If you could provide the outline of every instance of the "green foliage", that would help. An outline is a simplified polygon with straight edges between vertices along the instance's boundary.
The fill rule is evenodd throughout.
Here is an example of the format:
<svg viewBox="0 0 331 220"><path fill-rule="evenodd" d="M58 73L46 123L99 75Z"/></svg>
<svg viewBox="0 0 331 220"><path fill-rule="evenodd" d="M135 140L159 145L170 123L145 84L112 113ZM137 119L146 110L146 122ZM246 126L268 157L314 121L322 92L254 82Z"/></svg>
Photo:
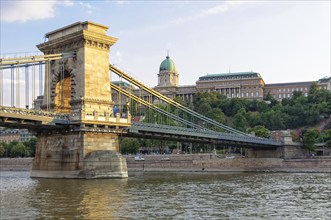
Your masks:
<svg viewBox="0 0 331 220"><path fill-rule="evenodd" d="M24 142L13 141L9 143L8 144L3 142L1 143L0 144L0 157L33 157L35 156L35 152L37 140L35 136L28 141Z"/></svg>
<svg viewBox="0 0 331 220"><path fill-rule="evenodd" d="M331 147L331 129L327 129L321 134L320 139L322 139L318 141L323 142L324 142L326 147Z"/></svg>
<svg viewBox="0 0 331 220"><path fill-rule="evenodd" d="M217 108L213 108L215 109L212 109L210 113L210 117L219 122L225 124L227 120L226 121L226 117L225 114L220 110L222 109Z"/></svg>
<svg viewBox="0 0 331 220"><path fill-rule="evenodd" d="M4 157L3 156L5 152L4 142L3 144L1 141L0 146L0 157Z"/></svg>
<svg viewBox="0 0 331 220"><path fill-rule="evenodd" d="M235 128L241 131L246 131L247 127L248 127L248 123L246 119L246 112L244 108L242 108L237 112L238 113L234 115L233 120L233 124Z"/></svg>
<svg viewBox="0 0 331 220"><path fill-rule="evenodd" d="M30 155L30 153L27 148L23 143L19 142L13 146L10 151L10 157L29 157Z"/></svg>
<svg viewBox="0 0 331 220"><path fill-rule="evenodd" d="M260 112L247 112L246 117L247 120L249 125L252 127L259 125L264 124L264 123L261 117L262 117Z"/></svg>
<svg viewBox="0 0 331 220"><path fill-rule="evenodd" d="M10 157L10 153L12 148L20 142L14 141L10 142L12 143L4 143L5 152L4 153L4 157Z"/></svg>
<svg viewBox="0 0 331 220"><path fill-rule="evenodd" d="M255 136L266 138L269 138L270 136L270 131L268 129L261 125L257 125L259 126L256 126L248 130L250 133L253 132L255 133Z"/></svg>
<svg viewBox="0 0 331 220"><path fill-rule="evenodd" d="M326 129L325 131L324 129L323 136L324 141L326 141L331 140L331 129Z"/></svg>
<svg viewBox="0 0 331 220"><path fill-rule="evenodd" d="M265 127L271 130L280 130L285 129L287 128L286 121L286 120L288 116L286 114L279 110L272 110L274 109L262 114L262 122Z"/></svg>
<svg viewBox="0 0 331 220"><path fill-rule="evenodd" d="M194 110L206 116L216 120L222 123L233 123L233 126L238 129L244 131L248 128L252 128L258 125L261 125L270 130L281 130L291 128L295 128L314 125L331 114L331 92L324 89L319 89L317 84L313 84L307 97L300 91L294 91L292 98L287 98L279 102L269 94L266 95L265 100L252 100L235 98L229 99L222 95L216 92L206 93L197 93L193 103L194 103Z"/></svg>
<svg viewBox="0 0 331 220"><path fill-rule="evenodd" d="M24 145L28 148L27 149L29 152L31 157L34 157L35 155L36 146L37 142L37 138L36 137L32 137L29 141L25 142L24 141Z"/></svg>
<svg viewBox="0 0 331 220"><path fill-rule="evenodd" d="M302 142L305 149L306 149L310 152L313 151L314 153L315 149L315 145L317 142L319 137L319 133L318 130L314 129L310 129L312 130L308 130L304 133Z"/></svg>
<svg viewBox="0 0 331 220"><path fill-rule="evenodd" d="M120 150L122 154L128 154L126 153L132 154L136 154L138 151L140 147L140 141L134 138L123 138L120 143Z"/></svg>

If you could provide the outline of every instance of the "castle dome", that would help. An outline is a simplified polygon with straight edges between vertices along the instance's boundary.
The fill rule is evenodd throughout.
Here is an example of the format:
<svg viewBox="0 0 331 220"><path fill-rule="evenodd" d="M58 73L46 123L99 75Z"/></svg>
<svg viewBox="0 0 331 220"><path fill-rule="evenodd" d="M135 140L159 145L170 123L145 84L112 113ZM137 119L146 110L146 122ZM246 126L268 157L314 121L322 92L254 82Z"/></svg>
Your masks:
<svg viewBox="0 0 331 220"><path fill-rule="evenodd" d="M177 72L176 69L176 67L174 61L171 59L170 58L168 54L166 58L166 59L162 61L161 66L160 64L160 69L158 70L162 71Z"/></svg>

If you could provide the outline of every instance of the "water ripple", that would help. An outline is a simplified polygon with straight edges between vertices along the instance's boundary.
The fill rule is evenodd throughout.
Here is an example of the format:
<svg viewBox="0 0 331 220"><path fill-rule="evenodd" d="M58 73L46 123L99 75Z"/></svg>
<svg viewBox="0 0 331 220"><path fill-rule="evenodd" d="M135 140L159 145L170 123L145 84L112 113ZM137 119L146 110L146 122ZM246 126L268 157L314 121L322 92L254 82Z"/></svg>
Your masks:
<svg viewBox="0 0 331 220"><path fill-rule="evenodd" d="M31 179L27 172L0 172L0 192L1 198L0 215L1 219L142 219L283 219L331 219L331 178L330 174L307 173L303 174L275 173L235 173L225 174L207 173L203 174L185 173L178 173L156 174L150 173L122 180L84 180L52 179Z"/></svg>

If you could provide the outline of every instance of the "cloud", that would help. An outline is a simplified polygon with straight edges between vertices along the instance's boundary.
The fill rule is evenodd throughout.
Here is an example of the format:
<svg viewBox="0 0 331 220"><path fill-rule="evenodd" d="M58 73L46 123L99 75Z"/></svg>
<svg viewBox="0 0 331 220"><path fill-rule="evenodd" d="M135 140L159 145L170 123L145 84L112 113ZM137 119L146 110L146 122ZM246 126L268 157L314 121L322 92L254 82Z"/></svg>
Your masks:
<svg viewBox="0 0 331 220"><path fill-rule="evenodd" d="M125 1L116 1L116 3L120 5L125 4Z"/></svg>
<svg viewBox="0 0 331 220"><path fill-rule="evenodd" d="M69 7L74 5L74 3L68 0L64 1L58 1L50 0L48 1L1 1L1 21L10 22L14 22L18 21L21 22L25 22L29 20L39 20L44 19L51 18L55 16L55 6L64 6Z"/></svg>
<svg viewBox="0 0 331 220"><path fill-rule="evenodd" d="M92 12L93 6L91 4L84 2L80 1L79 3L88 14L92 14Z"/></svg>
<svg viewBox="0 0 331 220"><path fill-rule="evenodd" d="M200 11L195 14L189 16L176 18L171 22L174 24L181 24L193 21L197 19L213 15L224 13L230 10L231 8L239 6L247 3L251 3L255 1L225 1L218 5L205 10Z"/></svg>

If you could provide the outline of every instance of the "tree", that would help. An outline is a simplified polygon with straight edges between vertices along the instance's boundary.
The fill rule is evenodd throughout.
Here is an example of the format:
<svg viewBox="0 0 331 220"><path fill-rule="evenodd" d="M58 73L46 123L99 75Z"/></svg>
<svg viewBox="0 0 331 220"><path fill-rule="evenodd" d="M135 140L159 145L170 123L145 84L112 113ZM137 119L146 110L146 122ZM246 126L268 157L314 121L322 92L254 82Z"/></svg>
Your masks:
<svg viewBox="0 0 331 220"><path fill-rule="evenodd" d="M28 151L30 152L30 156L33 157L35 156L36 145L37 143L37 139L36 137L32 137L29 141L24 142L25 147L26 146Z"/></svg>
<svg viewBox="0 0 331 220"><path fill-rule="evenodd" d="M281 111L279 110L273 110L274 108L273 109L267 112L262 114L262 120L264 124L265 127L271 130L281 130L286 128L286 121L287 115Z"/></svg>
<svg viewBox="0 0 331 220"><path fill-rule="evenodd" d="M243 110L247 111L247 102L249 102L245 99L237 98L232 98L231 100L230 98L230 103L228 107L229 109L228 108L229 114L229 116L233 116L239 112L239 111L243 109Z"/></svg>
<svg viewBox="0 0 331 220"><path fill-rule="evenodd" d="M317 129L310 129L312 130L308 130L304 133L302 142L305 149L306 149L310 152L309 153L312 151L313 153L316 149L315 150L315 145L317 142L319 137L319 133Z"/></svg>
<svg viewBox="0 0 331 220"><path fill-rule="evenodd" d="M262 125L265 123L262 121L261 114L258 112L247 112L247 120L249 124L250 127L254 127L255 126L263 124Z"/></svg>
<svg viewBox="0 0 331 220"><path fill-rule="evenodd" d="M19 142L17 144L12 147L10 153L10 157L28 157L30 156L30 152L28 150L24 145L23 143Z"/></svg>
<svg viewBox="0 0 331 220"><path fill-rule="evenodd" d="M237 113L233 118L233 124L235 128L241 131L246 131L247 126L248 128L248 123L246 117L246 112L244 108L240 109Z"/></svg>
<svg viewBox="0 0 331 220"><path fill-rule="evenodd" d="M2 157L4 155L5 151L4 143L2 142L0 142L0 157Z"/></svg>
<svg viewBox="0 0 331 220"><path fill-rule="evenodd" d="M215 109L212 109L210 113L211 113L210 117L216 121L217 121L224 124L226 123L226 117L224 113L223 113L221 109L217 108L213 108Z"/></svg>
<svg viewBox="0 0 331 220"><path fill-rule="evenodd" d="M268 129L261 125L259 125L254 127L250 129L249 128L249 132L254 132L256 136L265 138L269 138L270 136L270 131Z"/></svg>
<svg viewBox="0 0 331 220"><path fill-rule="evenodd" d="M5 150L4 155L4 157L10 157L10 153L12 148L20 142L17 141L13 141L9 143L3 143L4 145Z"/></svg>
<svg viewBox="0 0 331 220"><path fill-rule="evenodd" d="M324 142L326 147L331 147L331 129L328 129L324 130L324 131L321 138L323 139L319 141Z"/></svg>
<svg viewBox="0 0 331 220"><path fill-rule="evenodd" d="M140 147L140 143L137 139L133 138L123 138L120 144L120 150L122 154L126 154L127 153L132 154L136 154L138 151Z"/></svg>

